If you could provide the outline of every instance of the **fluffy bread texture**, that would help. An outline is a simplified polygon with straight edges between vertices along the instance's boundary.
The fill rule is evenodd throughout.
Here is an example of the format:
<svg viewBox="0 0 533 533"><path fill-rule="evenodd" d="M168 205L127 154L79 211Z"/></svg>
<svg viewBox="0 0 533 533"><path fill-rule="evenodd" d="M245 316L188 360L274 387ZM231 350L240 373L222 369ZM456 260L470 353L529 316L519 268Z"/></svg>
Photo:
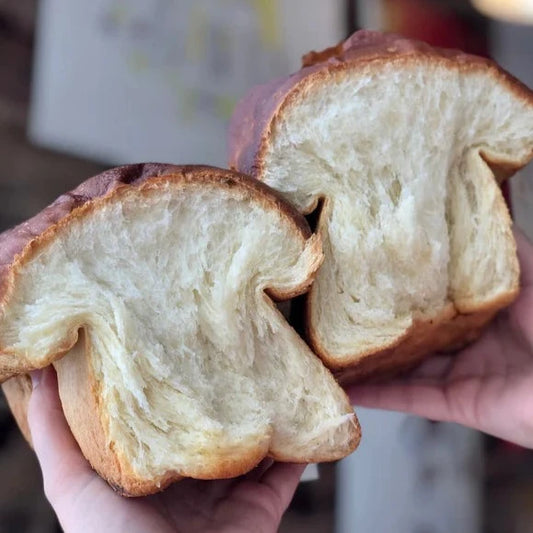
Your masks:
<svg viewBox="0 0 533 533"><path fill-rule="evenodd" d="M310 462L338 459L352 452L359 440L359 427L346 396L329 372L279 313L271 298L287 299L306 290L322 260L320 238L311 234L302 216L265 186L239 174L209 167L181 167L148 164L121 167L92 178L26 223L0 236L0 366L4 389L20 425L29 438L24 409L29 393L26 372L51 364L55 365L64 413L81 450L98 473L120 492L130 495L150 494L183 476L206 479L233 477L247 472L267 455L281 461Z"/></svg>
<svg viewBox="0 0 533 533"><path fill-rule="evenodd" d="M510 219L498 182L526 164L533 156L533 92L488 60L454 51L442 50L396 36L362 31L335 47L305 56L303 69L291 76L256 88L237 106L230 129L230 167L246 172L277 190L305 215L320 207L317 231L323 239L325 260L307 298L307 330L312 347L345 383L407 368L432 351L447 349L474 338L497 310L511 303L519 289L519 270Z"/></svg>

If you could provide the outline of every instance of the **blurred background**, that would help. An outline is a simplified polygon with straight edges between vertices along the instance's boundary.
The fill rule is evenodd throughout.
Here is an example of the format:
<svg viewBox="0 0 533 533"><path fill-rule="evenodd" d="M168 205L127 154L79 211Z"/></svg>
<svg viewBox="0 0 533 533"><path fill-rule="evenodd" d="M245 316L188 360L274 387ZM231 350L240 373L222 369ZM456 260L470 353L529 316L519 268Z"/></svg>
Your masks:
<svg viewBox="0 0 533 533"><path fill-rule="evenodd" d="M225 131L235 103L251 86L298 69L302 53L332 45L360 27L398 32L435 44L492 56L528 85L533 86L533 0L217 0L68 0L0 0L0 231L30 217L60 194L105 168L119 163L147 161L225 165ZM336 465L318 465L319 477L301 484L281 527L281 532L434 533L533 533L533 453L451 424L435 424L405 415L358 410L365 434L359 452ZM0 532L51 533L60 530L42 494L42 484L35 458L21 437L2 398L0 413ZM527 169L513 179L507 194L518 224L533 238L533 172Z"/></svg>

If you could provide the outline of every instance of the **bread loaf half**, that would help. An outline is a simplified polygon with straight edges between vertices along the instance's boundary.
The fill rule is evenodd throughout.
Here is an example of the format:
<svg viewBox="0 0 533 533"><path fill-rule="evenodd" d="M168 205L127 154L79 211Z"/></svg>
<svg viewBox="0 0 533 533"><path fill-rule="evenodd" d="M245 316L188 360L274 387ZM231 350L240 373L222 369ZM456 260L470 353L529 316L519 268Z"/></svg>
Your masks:
<svg viewBox="0 0 533 533"><path fill-rule="evenodd" d="M350 453L359 442L359 427L346 396L325 367L282 317L272 300L289 298L306 290L322 260L320 237L311 234L302 216L263 185L236 173L214 168L147 164L121 167L92 178L29 221L0 236L0 373L13 409L27 435L23 403L30 393L25 373L52 363L57 370L61 401L70 427L88 461L111 485L128 495L153 493L182 476L206 479L233 477L251 470L265 455L281 461L308 462L338 459Z"/></svg>
<svg viewBox="0 0 533 533"><path fill-rule="evenodd" d="M533 156L533 93L489 60L454 51L441 50L397 36L361 31L336 47L304 57L304 68L291 76L254 89L238 106L230 128L230 166L252 175L277 190L304 214L319 210L317 231L323 240L325 260L307 298L307 329L312 346L330 368L337 369L341 380L349 381L409 367L430 351L445 349L473 338L496 311L511 302L519 289L519 270L509 215L498 182L526 164Z"/></svg>

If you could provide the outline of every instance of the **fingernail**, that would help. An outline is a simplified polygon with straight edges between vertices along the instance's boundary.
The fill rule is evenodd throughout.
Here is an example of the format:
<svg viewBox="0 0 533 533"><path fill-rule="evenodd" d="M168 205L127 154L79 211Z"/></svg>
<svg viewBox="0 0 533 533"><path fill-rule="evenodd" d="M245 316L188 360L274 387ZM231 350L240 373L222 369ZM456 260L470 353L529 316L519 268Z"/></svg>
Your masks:
<svg viewBox="0 0 533 533"><path fill-rule="evenodd" d="M31 372L30 371L30 375L32 383L32 389L36 389L40 383L42 378L42 369L38 369Z"/></svg>

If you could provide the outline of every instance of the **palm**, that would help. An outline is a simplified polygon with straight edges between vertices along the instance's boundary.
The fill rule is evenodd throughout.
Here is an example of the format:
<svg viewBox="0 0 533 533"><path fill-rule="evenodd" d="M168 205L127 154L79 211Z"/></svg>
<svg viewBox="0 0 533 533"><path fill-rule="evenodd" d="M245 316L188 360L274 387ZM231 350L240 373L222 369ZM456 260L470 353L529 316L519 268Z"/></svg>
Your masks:
<svg viewBox="0 0 533 533"><path fill-rule="evenodd" d="M66 424L58 397L55 373L48 368L43 374L40 384L34 391L30 400L28 417L34 445L42 468L46 494L58 516L65 531L104 532L126 531L130 533L156 531L163 533L187 532L273 532L277 530L282 515L291 499L304 467L300 465L276 463L266 460L245 476L235 479L211 481L184 480L173 485L163 492L149 497L130 499L118 495L100 478L93 472L83 457Z"/></svg>
<svg viewBox="0 0 533 533"><path fill-rule="evenodd" d="M213 530L219 531L246 532L252 531L263 532L277 531L282 514L288 502L280 492L273 476L279 477L295 469L293 465L276 465L265 475L270 477L269 483L265 483L264 475L260 480L253 479L207 482L187 480L174 486L159 496L153 497L154 511L166 513L171 527L169 531L183 530L203 532ZM299 473L301 467L296 467Z"/></svg>
<svg viewBox="0 0 533 533"><path fill-rule="evenodd" d="M474 344L454 355L432 357L408 376L385 385L353 387L348 391L355 404L409 412L436 420L458 422L528 447L533 447L533 341L533 247L522 235L516 234L522 273L520 296L511 307L500 313L482 337Z"/></svg>
<svg viewBox="0 0 533 533"><path fill-rule="evenodd" d="M165 533L187 531L246 532L250 531L265 532L276 531L302 468L294 465L276 465L265 473L261 467L244 478L232 480L212 481L185 480L172 486L163 493L140 499L126 499L114 494L106 484L92 473L90 483L82 490L77 492L74 499L71 483L62 495L53 489L47 491L66 531L77 530L80 517L84 517L84 531L126 531L133 532L156 531ZM282 478L293 478L289 489L284 492Z"/></svg>

